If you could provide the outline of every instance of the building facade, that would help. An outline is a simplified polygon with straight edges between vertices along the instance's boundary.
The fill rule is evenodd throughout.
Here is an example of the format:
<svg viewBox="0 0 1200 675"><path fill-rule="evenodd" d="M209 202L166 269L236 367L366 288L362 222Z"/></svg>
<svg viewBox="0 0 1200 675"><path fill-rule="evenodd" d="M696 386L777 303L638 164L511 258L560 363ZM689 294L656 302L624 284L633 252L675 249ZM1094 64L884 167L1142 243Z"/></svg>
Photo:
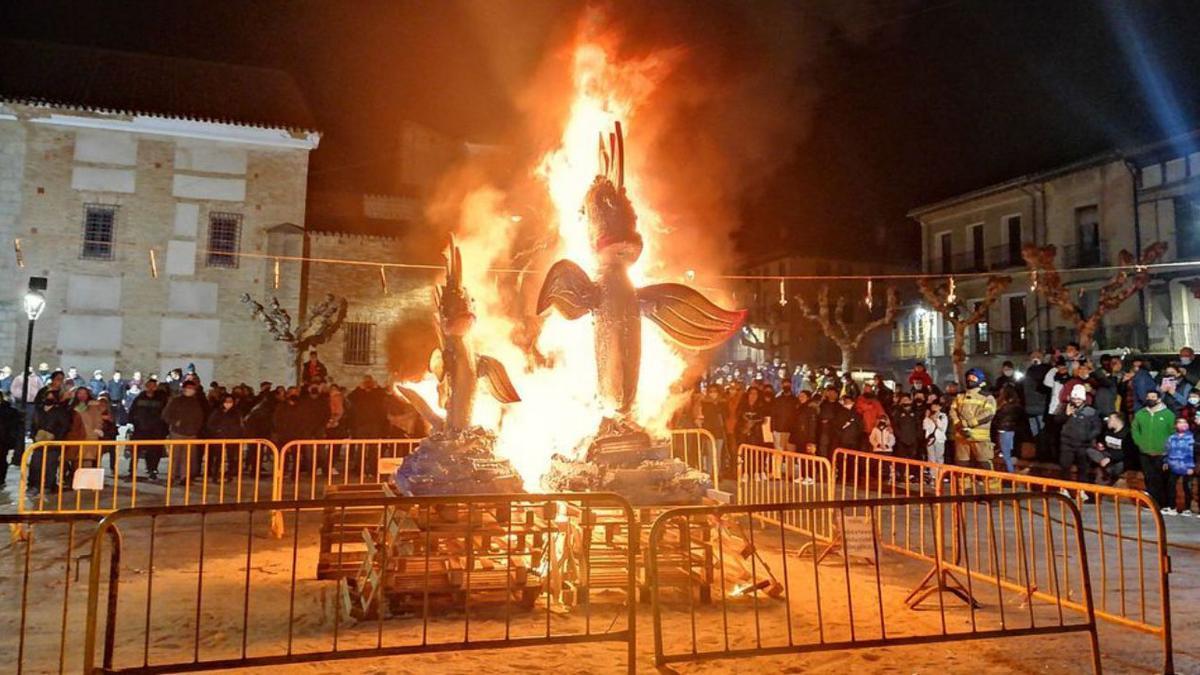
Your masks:
<svg viewBox="0 0 1200 675"><path fill-rule="evenodd" d="M316 132L258 125L255 120L202 121L169 115L110 111L80 105L0 100L0 238L8 251L0 260L0 360L19 370L24 354L26 321L21 303L29 276L47 277L46 310L36 325L32 362L76 368L86 378L92 370L156 373L193 364L202 378L229 381L288 380L292 373L284 346L269 339L239 300L243 292L258 297L275 295L294 317L299 312L300 284L299 263L283 260L278 278L274 272L275 259L302 254L309 153L320 140Z"/></svg>
<svg viewBox="0 0 1200 675"><path fill-rule="evenodd" d="M1196 204L1200 194L1200 155L1196 151L1197 133L1156 144L1105 154L1040 173L1024 176L912 210L909 215L920 223L922 231L922 264L924 272L956 278L956 293L970 306L982 300L987 273L1018 273L1008 291L991 307L987 319L970 331L966 348L973 361L993 368L1004 359L1022 360L1031 350L1059 347L1075 339L1075 330L1033 290L1020 250L1026 242L1057 247L1057 268L1073 270L1063 278L1086 313L1093 311L1098 301L1100 288L1112 277L1122 249L1138 255L1150 244L1163 240L1169 247L1163 262L1194 260L1200 252ZM1150 287L1107 315L1096 337L1097 350L1172 351L1200 339L1194 320L1200 308L1185 283L1198 275L1183 268L1170 272L1155 269ZM944 375L949 373L950 326L928 308L917 304L904 314L894 336L893 353L899 358L926 360Z"/></svg>

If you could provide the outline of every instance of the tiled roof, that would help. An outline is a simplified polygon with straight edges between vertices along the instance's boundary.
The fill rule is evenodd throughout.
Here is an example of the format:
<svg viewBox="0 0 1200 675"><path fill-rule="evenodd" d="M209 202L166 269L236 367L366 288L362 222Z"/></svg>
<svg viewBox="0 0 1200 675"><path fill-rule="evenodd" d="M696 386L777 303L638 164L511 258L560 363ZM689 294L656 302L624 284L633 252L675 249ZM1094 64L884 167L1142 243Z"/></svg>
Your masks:
<svg viewBox="0 0 1200 675"><path fill-rule="evenodd" d="M315 130L315 121L291 75L279 70L190 59L21 40L0 40L0 99L57 105L68 107L257 126Z"/></svg>

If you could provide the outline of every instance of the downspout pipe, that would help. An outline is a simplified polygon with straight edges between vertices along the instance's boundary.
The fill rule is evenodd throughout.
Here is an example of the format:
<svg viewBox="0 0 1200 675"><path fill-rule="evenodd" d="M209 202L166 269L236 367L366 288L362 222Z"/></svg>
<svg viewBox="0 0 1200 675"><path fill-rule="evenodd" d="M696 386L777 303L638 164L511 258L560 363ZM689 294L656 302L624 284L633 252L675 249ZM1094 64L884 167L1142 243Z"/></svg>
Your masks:
<svg viewBox="0 0 1200 675"><path fill-rule="evenodd" d="M1121 161L1130 175L1132 191L1133 227L1135 236L1134 249L1135 260L1140 260L1142 252L1142 236L1140 226L1139 182L1138 169L1130 159L1123 157ZM1149 349L1148 329L1149 323L1146 311L1145 289L1139 289L1138 293L1139 311L1142 325L1147 327L1146 343L1142 348Z"/></svg>

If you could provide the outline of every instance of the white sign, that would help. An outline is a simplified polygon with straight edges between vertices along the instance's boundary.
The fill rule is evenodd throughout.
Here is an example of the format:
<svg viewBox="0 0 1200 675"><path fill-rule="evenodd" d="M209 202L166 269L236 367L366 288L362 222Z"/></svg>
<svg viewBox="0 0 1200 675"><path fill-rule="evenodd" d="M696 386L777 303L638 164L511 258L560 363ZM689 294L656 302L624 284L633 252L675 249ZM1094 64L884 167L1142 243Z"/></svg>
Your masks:
<svg viewBox="0 0 1200 675"><path fill-rule="evenodd" d="M105 470L102 468L80 468L75 471L72 483L73 490L100 490L104 489L104 480Z"/></svg>
<svg viewBox="0 0 1200 675"><path fill-rule="evenodd" d="M842 536L848 558L865 560L875 564L877 547L875 539L874 525L870 516L866 515L847 515L843 515Z"/></svg>

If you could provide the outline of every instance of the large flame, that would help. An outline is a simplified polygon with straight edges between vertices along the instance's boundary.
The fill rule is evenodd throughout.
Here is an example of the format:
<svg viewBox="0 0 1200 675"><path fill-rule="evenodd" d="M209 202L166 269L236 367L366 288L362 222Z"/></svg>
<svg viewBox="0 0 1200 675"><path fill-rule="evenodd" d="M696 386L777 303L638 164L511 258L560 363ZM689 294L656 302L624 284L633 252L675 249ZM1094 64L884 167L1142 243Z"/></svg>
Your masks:
<svg viewBox="0 0 1200 675"><path fill-rule="evenodd" d="M537 344L547 363L520 367L530 360L512 340L515 324L502 309L498 283L512 283L512 276L488 272L488 268L504 266L510 253L511 222L503 207L504 195L496 189L480 189L470 194L463 204L458 236L465 263L464 280L476 300L479 322L471 334L477 350L505 362L523 402L504 408L485 395L479 398L474 422L499 430L498 454L511 460L529 488L536 491L554 453L571 455L582 450L606 413L598 399L593 326L590 316L571 322L554 313L544 323ZM603 43L585 40L574 47L571 72L573 97L558 146L544 156L536 169L553 205L560 247L552 259L569 258L591 273L597 269L581 210L585 194L598 172L597 139L619 120L626 131L626 189L638 215L638 228L645 242L643 255L629 272L636 286L665 280L658 254L663 248L661 219L643 195L637 173L647 148L638 143L638 110L661 78L663 59L651 57L614 63ZM672 408L672 387L682 377L687 361L654 325L645 320L642 335L642 361L635 419L653 434L664 434Z"/></svg>

